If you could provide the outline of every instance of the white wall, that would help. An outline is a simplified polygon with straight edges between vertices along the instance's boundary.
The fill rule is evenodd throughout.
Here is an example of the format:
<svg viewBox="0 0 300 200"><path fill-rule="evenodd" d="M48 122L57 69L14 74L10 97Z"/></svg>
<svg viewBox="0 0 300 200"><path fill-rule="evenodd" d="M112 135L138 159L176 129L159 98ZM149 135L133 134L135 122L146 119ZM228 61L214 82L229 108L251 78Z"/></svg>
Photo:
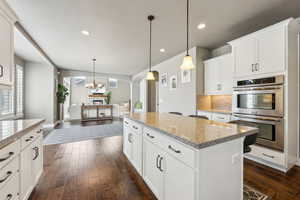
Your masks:
<svg viewBox="0 0 300 200"><path fill-rule="evenodd" d="M46 63L42 63L26 62L25 67L25 93L24 91L25 97L25 118L42 118L46 119L46 123L53 124L56 120L56 100L55 102L56 97L55 84L56 68Z"/></svg>
<svg viewBox="0 0 300 200"><path fill-rule="evenodd" d="M198 47L193 47L195 48L190 49L190 55L193 56L194 62L196 69L193 69L191 73L191 82L187 83L181 83L181 72L180 68L185 52L184 52L158 64L153 67L153 70L158 71L160 76L164 73L168 73L168 87L163 87L159 82L159 112L180 112L186 115L196 114L196 110L197 102L196 103L197 94L200 94L203 90L203 59L207 59L209 55L209 51ZM172 75L177 75L178 83L178 88L173 91L170 90L169 85L169 80ZM146 76L146 70L134 76L132 80L141 79ZM142 91L140 91L141 96Z"/></svg>

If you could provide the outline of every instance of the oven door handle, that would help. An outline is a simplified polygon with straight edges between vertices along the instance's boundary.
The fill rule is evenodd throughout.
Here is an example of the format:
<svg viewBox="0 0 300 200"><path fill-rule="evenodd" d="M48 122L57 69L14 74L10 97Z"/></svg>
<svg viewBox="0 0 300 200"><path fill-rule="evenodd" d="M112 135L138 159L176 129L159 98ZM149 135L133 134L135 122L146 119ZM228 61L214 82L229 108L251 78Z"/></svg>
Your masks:
<svg viewBox="0 0 300 200"><path fill-rule="evenodd" d="M244 88L234 88L234 91L251 91L266 90L278 90L283 88L281 87L275 87L271 86L273 87L258 87Z"/></svg>
<svg viewBox="0 0 300 200"><path fill-rule="evenodd" d="M266 121L275 122L279 122L283 121L281 119L277 119L266 117L256 117L256 116L254 117L250 117L242 115L234 115L232 116L236 117L241 120L247 118L245 119L250 119L254 121Z"/></svg>

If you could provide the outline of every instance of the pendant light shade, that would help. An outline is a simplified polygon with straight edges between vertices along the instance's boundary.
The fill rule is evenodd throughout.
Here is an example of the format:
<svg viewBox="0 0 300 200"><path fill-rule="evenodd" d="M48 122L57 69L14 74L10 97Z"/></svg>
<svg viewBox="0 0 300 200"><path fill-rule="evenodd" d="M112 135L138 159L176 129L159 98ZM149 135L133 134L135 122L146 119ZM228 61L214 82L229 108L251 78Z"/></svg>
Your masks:
<svg viewBox="0 0 300 200"><path fill-rule="evenodd" d="M100 89L104 87L104 84L100 83L96 83L95 78L95 65L96 59L91 60L93 61L93 82L91 83L86 84L85 87L89 89Z"/></svg>
<svg viewBox="0 0 300 200"><path fill-rule="evenodd" d="M183 70L190 70L195 68L195 65L194 67L192 56L189 55L189 0L187 0L187 36L186 41L187 39L186 55L184 56L182 65L179 67Z"/></svg>
<svg viewBox="0 0 300 200"><path fill-rule="evenodd" d="M183 70L190 70L195 68L194 63L193 65L193 60L192 56L188 55L186 55L185 57L184 55L183 62L180 68Z"/></svg>
<svg viewBox="0 0 300 200"><path fill-rule="evenodd" d="M152 57L151 58L152 54L152 21L154 20L154 16L153 15L149 15L148 18L150 25L150 32L149 37L150 35L149 40L150 38L149 45L149 72L147 72L146 80L150 80L152 81L156 80L155 77L154 73L151 69L151 65L152 65L151 61Z"/></svg>

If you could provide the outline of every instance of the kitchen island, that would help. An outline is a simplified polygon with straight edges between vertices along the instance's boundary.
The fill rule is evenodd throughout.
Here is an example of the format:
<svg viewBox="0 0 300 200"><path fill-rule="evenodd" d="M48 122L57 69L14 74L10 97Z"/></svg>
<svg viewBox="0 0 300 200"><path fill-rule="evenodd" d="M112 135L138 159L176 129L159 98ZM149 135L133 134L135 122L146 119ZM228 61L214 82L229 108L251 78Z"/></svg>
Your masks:
<svg viewBox="0 0 300 200"><path fill-rule="evenodd" d="M243 200L243 141L245 136L257 133L258 129L250 127L212 121L163 113L134 113L124 118L123 152L130 162L141 176L152 191L159 200L218 200L222 199L239 200Z"/></svg>

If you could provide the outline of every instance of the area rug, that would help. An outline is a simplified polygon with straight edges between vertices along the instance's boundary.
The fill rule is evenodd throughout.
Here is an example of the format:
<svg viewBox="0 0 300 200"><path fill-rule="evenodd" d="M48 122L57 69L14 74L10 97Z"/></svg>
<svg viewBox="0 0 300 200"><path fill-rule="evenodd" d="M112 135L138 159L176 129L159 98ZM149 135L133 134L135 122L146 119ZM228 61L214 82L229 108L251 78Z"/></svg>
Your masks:
<svg viewBox="0 0 300 200"><path fill-rule="evenodd" d="M79 126L57 129L52 130L44 139L44 145L61 144L65 143L69 143L98 138L106 137L119 136L123 134L123 127L121 122L116 121L111 124L107 124L83 127Z"/></svg>
<svg viewBox="0 0 300 200"><path fill-rule="evenodd" d="M244 196L244 200L270 200L270 198L266 195L265 195L258 191L254 189L253 188L246 185L244 185L244 189L243 192Z"/></svg>

